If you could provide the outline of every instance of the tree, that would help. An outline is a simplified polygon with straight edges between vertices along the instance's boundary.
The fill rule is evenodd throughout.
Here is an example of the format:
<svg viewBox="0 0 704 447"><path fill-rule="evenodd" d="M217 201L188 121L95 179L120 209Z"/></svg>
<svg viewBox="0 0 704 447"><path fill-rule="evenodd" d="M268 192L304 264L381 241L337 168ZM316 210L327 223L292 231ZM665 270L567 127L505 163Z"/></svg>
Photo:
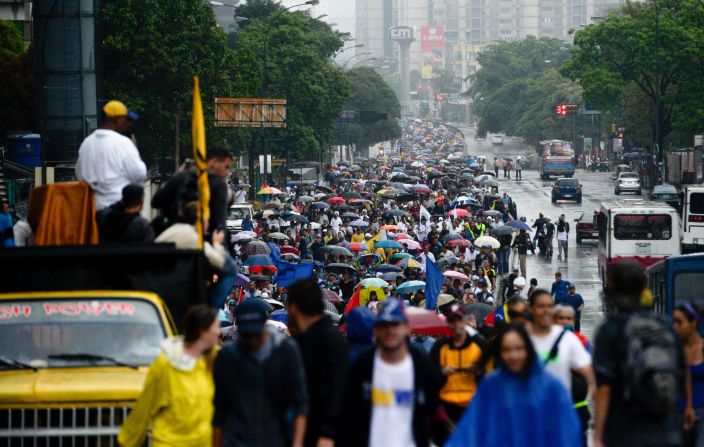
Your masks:
<svg viewBox="0 0 704 447"><path fill-rule="evenodd" d="M31 51L26 51L22 35L10 22L0 19L0 77L3 83L3 87L0 91L0 138L4 138L7 133L13 131L26 131L33 130L36 107L36 102L34 84L34 75Z"/></svg>
<svg viewBox="0 0 704 447"><path fill-rule="evenodd" d="M630 100L624 95L630 89L635 89L649 99L648 107L641 112L641 118L648 121L652 130L652 140L662 149L667 138L675 128L693 130L703 115L702 93L704 46L704 8L698 0L652 0L645 3L628 3L622 8L611 13L604 19L583 28L575 33L573 54L560 70L564 75L580 82L587 101L602 110L614 110Z"/></svg>
<svg viewBox="0 0 704 447"><path fill-rule="evenodd" d="M338 129L338 143L343 144L354 143L358 146L367 147L376 143L400 137L401 131L398 122L400 115L400 105L396 96L393 91L380 75L370 67L359 67L348 71L346 75L351 87L352 94L345 104L344 109L351 111L370 111L386 113L388 119L369 124L353 123L339 124Z"/></svg>
<svg viewBox="0 0 704 447"><path fill-rule="evenodd" d="M199 74L205 114L209 146L223 142L225 133L214 128L213 97L228 96L238 93L246 96L253 86L246 78L248 69L256 65L251 55L246 52L235 54L228 48L226 34L217 26L211 7L205 2L186 0L174 0L167 2L156 0L112 0L105 3L100 18L105 31L102 45L105 55L105 85L106 97L120 99L142 115L135 128L145 160L150 160L173 154L175 146L190 146L190 121L193 75ZM244 74L240 73L238 62L246 62ZM175 141L176 129L180 129L180 141ZM232 81L241 90L236 93Z"/></svg>

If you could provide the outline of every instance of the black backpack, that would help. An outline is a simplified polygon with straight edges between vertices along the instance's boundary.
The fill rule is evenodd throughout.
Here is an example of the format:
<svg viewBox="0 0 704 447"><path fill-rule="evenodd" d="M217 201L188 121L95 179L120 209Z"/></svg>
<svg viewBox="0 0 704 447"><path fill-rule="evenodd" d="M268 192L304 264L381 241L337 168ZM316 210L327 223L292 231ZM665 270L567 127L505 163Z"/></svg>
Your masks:
<svg viewBox="0 0 704 447"><path fill-rule="evenodd" d="M678 344L674 334L668 329L665 323L656 316L645 313L637 313L632 315L624 322L622 339L624 344L623 356L624 362L622 371L623 397L635 412L642 413L653 416L662 416L672 411L679 395L682 376L679 366Z"/></svg>

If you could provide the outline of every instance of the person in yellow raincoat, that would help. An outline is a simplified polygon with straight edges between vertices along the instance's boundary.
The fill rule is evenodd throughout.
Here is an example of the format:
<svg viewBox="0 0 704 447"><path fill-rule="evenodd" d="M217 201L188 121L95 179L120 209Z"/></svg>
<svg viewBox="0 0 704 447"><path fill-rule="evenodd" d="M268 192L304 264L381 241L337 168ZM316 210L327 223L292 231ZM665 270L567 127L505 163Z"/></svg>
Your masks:
<svg viewBox="0 0 704 447"><path fill-rule="evenodd" d="M216 353L215 348L219 341L220 327L215 310L203 305L193 307L186 312L183 322L184 336L167 338L162 344L161 353L150 367L142 392L129 416L124 423L118 437L118 445L125 447L141 447L151 426L152 447L207 447L212 445L212 426L214 386L212 368Z"/></svg>

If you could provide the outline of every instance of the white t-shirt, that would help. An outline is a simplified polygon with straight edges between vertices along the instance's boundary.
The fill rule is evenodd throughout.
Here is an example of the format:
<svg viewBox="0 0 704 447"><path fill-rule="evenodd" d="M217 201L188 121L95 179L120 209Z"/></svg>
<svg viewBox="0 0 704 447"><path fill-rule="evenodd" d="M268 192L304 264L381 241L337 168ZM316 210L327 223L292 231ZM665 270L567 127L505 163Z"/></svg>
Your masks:
<svg viewBox="0 0 704 447"><path fill-rule="evenodd" d="M378 351L375 355L372 382L372 411L369 442L369 447L410 447L415 446L412 428L414 401L414 374L413 363L410 353L400 364L389 364L383 361Z"/></svg>
<svg viewBox="0 0 704 447"><path fill-rule="evenodd" d="M557 378L565 387L569 394L571 392L571 370L577 370L592 364L591 355L587 352L582 343L575 334L568 330L563 336L558 346L557 356L546 365L546 370ZM548 356L551 349L555 342L562 332L563 328L557 325L553 325L548 335L538 337L531 334L531 339L540 360L544 363Z"/></svg>
<svg viewBox="0 0 704 447"><path fill-rule="evenodd" d="M129 184L143 184L145 180L147 171L138 151L132 140L114 131L106 129L97 129L92 134L85 138L80 147L78 159L75 169L77 179L88 183L94 192L96 212L122 200L122 189Z"/></svg>

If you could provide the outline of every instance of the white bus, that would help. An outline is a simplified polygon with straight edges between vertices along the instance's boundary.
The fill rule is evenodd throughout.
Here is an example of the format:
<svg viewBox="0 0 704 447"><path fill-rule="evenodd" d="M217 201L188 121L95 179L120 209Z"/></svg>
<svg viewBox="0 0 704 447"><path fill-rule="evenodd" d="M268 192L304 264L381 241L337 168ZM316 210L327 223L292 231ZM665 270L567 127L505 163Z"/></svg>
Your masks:
<svg viewBox="0 0 704 447"><path fill-rule="evenodd" d="M682 215L683 233L682 248L683 252L699 252L704 251L704 185L700 184L698 185L683 185L681 194L682 200Z"/></svg>
<svg viewBox="0 0 704 447"><path fill-rule="evenodd" d="M595 221L594 225L599 235L599 251L598 266L602 284L606 286L606 273L609 265L624 261L635 261L645 268L665 258L681 254L681 244L682 234L680 220L676 210L665 203L654 202L639 200L614 200L606 202L602 202L600 211L594 217Z"/></svg>

